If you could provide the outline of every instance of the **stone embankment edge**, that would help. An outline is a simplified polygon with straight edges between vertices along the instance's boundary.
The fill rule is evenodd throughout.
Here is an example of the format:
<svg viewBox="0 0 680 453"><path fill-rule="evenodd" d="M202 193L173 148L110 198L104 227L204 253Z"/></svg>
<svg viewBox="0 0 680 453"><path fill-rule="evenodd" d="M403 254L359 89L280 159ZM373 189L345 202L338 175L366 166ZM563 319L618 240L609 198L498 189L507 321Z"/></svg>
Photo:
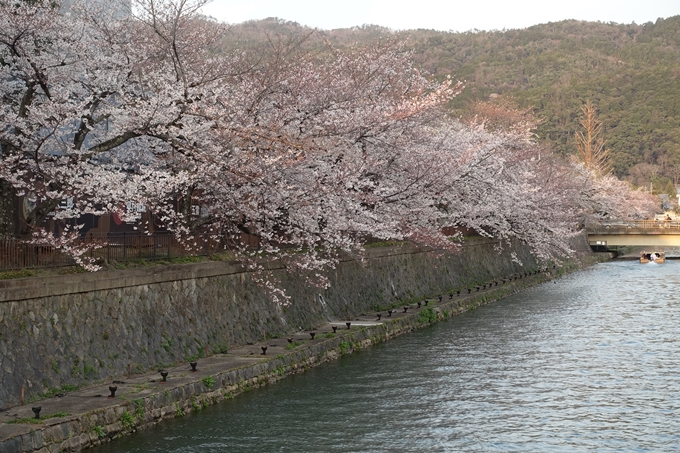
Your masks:
<svg viewBox="0 0 680 453"><path fill-rule="evenodd" d="M135 400L122 402L118 405L73 415L61 420L49 420L45 426L37 427L32 431L6 440L0 444L0 453L48 453L81 451L155 425L165 419L180 417L208 406L226 400L251 389L274 383L283 378L336 359L342 356L433 324L421 317L419 311L399 318L383 320L382 324L354 327L350 330L339 330L335 336L313 344L300 346L295 349L261 362L227 370L211 376L213 384L209 389L206 378L172 388ZM432 303L437 322L501 299L524 289L605 260L603 256L592 255L580 263L571 263L559 268L481 292Z"/></svg>

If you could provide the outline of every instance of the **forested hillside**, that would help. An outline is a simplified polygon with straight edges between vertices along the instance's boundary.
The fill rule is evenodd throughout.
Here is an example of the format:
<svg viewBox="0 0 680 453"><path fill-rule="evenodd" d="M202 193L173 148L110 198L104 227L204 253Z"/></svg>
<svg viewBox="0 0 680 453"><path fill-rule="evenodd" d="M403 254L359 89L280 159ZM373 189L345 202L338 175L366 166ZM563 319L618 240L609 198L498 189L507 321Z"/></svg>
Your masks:
<svg viewBox="0 0 680 453"><path fill-rule="evenodd" d="M520 30L454 33L425 30L391 31L379 26L365 26L348 29L318 32L332 43L341 46L381 39L396 39L405 42L405 48L411 50L417 63L439 78L449 75L466 83L466 89L450 106L457 112L462 112L471 100L483 100L494 94L512 95L522 107L531 107L544 121L538 130L539 138L549 142L560 154L573 154L576 150L574 138L582 106L588 98L598 107L615 173L639 185L654 183L655 191L667 191L668 181L678 185L680 174L680 15L641 25L627 25L574 21L543 24ZM272 19L233 26L230 45L253 46L268 36L289 36L310 31L293 23ZM311 46L319 46L319 40L312 40Z"/></svg>

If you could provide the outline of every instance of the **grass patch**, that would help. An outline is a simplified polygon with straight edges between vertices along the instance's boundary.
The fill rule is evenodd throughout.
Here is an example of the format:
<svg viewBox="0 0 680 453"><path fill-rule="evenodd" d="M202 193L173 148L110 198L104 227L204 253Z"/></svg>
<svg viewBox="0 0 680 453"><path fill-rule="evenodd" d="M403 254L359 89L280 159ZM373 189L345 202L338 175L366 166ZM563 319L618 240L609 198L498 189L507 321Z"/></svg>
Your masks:
<svg viewBox="0 0 680 453"><path fill-rule="evenodd" d="M18 270L9 270L0 272L0 280L30 277L36 275L35 271L27 269L22 269Z"/></svg>
<svg viewBox="0 0 680 453"><path fill-rule="evenodd" d="M372 242L364 244L365 249L366 248L374 248L387 247L401 245L409 243L406 241L379 241L377 242Z"/></svg>
<svg viewBox="0 0 680 453"><path fill-rule="evenodd" d="M232 252L228 251L223 251L225 252L216 253L212 255L209 256L209 260L214 261L230 261L235 260L237 259L236 255Z"/></svg>
<svg viewBox="0 0 680 453"><path fill-rule="evenodd" d="M50 388L46 391L39 395L28 399L28 402L31 402L43 399L51 398L69 392L78 390L79 386L66 384L61 387Z"/></svg>
<svg viewBox="0 0 680 453"><path fill-rule="evenodd" d="M56 418L61 418L69 416L70 414L66 412L57 412L50 415L43 416L37 419L35 418L22 418L8 421L7 423L12 424L43 424L45 420Z"/></svg>
<svg viewBox="0 0 680 453"><path fill-rule="evenodd" d="M124 270L122 269L153 267L154 266L170 265L196 263L203 262L208 260L208 257L204 256L181 256L181 257L157 259L141 259L125 261L111 261L108 266L110 268Z"/></svg>
<svg viewBox="0 0 680 453"><path fill-rule="evenodd" d="M62 267L57 270L57 275L69 275L76 274L86 273L90 272L88 271L82 267L78 266L65 266L67 267Z"/></svg>
<svg viewBox="0 0 680 453"><path fill-rule="evenodd" d="M302 345L302 342L296 341L294 341L286 345L285 349L288 350L292 350L301 345Z"/></svg>

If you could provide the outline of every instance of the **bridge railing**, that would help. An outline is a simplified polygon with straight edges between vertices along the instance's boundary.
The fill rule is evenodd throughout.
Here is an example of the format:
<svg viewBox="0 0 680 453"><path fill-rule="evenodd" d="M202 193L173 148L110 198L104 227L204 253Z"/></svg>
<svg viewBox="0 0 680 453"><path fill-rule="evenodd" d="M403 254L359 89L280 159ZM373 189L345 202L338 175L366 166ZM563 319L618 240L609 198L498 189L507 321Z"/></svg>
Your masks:
<svg viewBox="0 0 680 453"><path fill-rule="evenodd" d="M680 231L680 220L614 220L610 221L604 221L599 223L593 224L591 228L596 230L603 229L668 229Z"/></svg>

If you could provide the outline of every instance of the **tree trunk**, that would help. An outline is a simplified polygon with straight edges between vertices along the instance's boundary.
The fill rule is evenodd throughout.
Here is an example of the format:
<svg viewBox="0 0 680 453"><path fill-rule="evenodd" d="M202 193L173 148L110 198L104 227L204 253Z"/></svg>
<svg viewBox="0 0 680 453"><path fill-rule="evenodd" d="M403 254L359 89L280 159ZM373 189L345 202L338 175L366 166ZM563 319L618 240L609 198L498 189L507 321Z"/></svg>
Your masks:
<svg viewBox="0 0 680 453"><path fill-rule="evenodd" d="M18 232L19 215L17 198L15 194L14 189L7 181L0 179L0 237L14 237Z"/></svg>

